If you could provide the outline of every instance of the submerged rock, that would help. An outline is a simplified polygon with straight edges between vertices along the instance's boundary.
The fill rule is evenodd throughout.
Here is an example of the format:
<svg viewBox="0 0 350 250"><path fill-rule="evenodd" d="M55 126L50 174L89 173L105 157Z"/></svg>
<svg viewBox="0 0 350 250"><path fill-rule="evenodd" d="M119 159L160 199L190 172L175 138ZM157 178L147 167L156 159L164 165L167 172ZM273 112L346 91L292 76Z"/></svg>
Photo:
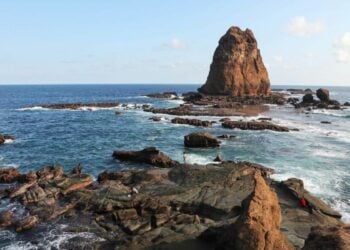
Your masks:
<svg viewBox="0 0 350 250"><path fill-rule="evenodd" d="M265 121L258 122L256 121L226 121L222 123L222 127L226 128L235 129L235 128L243 130L271 130L281 132L288 132L290 129L286 127L278 125Z"/></svg>
<svg viewBox="0 0 350 250"><path fill-rule="evenodd" d="M144 149L140 151L114 151L112 156L116 159L123 161L131 161L145 163L156 166L160 167L164 167L166 168L174 166L177 162L172 160L171 158L156 148L154 147L150 147Z"/></svg>
<svg viewBox="0 0 350 250"><path fill-rule="evenodd" d="M223 95L242 96L247 95L251 96L262 95L270 95L270 83L267 71L263 63L260 51L257 47L257 42L252 31L248 29L244 31L237 27L231 27L221 39L220 38L219 44L215 51L209 74L206 83L198 91L202 93L212 95Z"/></svg>
<svg viewBox="0 0 350 250"><path fill-rule="evenodd" d="M184 143L186 147L216 147L220 146L220 141L215 138L217 137L215 137L210 134L206 132L194 132L184 137Z"/></svg>

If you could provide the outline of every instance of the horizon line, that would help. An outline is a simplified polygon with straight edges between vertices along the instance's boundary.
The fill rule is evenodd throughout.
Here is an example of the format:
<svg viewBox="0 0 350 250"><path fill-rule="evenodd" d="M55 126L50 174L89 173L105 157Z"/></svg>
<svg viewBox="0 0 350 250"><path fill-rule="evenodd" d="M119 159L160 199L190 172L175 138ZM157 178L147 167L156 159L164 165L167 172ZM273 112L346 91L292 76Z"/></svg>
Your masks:
<svg viewBox="0 0 350 250"><path fill-rule="evenodd" d="M0 83L0 86L24 86L22 85L30 86L34 86L32 85L38 86L69 85L200 85L205 83L189 83L191 82L185 83L184 82L178 83L169 83L153 82L155 83L147 82L142 82L138 83L134 82L126 83L117 83L109 82L105 83L99 82L95 83L91 82L83 83L66 82L64 83ZM321 86L328 87L350 87L350 84L346 84L326 85L323 83L313 84L315 83L292 83L294 84L288 83L272 83L269 85L274 86L316 86L323 87Z"/></svg>

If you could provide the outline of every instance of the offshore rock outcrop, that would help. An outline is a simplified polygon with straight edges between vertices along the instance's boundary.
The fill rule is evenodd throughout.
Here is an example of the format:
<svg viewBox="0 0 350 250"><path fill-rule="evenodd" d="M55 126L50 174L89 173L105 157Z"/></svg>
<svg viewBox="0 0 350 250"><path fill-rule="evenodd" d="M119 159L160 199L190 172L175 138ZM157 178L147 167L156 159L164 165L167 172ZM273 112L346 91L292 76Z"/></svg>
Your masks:
<svg viewBox="0 0 350 250"><path fill-rule="evenodd" d="M218 147L220 146L220 142L217 138L210 134L206 132L194 132L184 137L184 145L187 147L198 148L203 147Z"/></svg>
<svg viewBox="0 0 350 250"><path fill-rule="evenodd" d="M215 51L209 74L206 82L199 90L199 92L209 95L255 96L260 95L270 95L270 83L267 70L263 63L260 51L257 46L257 42L253 33L251 30L247 29L243 31L238 27L233 27L229 28L225 35L219 40L219 44Z"/></svg>
<svg viewBox="0 0 350 250"><path fill-rule="evenodd" d="M185 124L194 126L205 127L211 127L213 122L211 121L205 121L197 119L192 119L176 117L171 120L172 123L177 124Z"/></svg>
<svg viewBox="0 0 350 250"><path fill-rule="evenodd" d="M290 130L289 128L271 123L272 122L262 121L225 121L222 123L222 127L232 129L251 130L271 130L281 132L289 132Z"/></svg>

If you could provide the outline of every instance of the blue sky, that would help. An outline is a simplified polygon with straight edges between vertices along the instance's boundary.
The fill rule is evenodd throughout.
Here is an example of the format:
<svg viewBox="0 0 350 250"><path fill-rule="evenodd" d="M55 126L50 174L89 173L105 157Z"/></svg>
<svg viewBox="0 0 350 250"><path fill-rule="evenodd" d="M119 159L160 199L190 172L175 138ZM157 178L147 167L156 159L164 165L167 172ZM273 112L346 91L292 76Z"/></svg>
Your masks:
<svg viewBox="0 0 350 250"><path fill-rule="evenodd" d="M57 1L37 0L3 0L0 4L0 84L32 83L203 83L206 79L214 50L220 37L233 25L252 29L258 41L264 61L268 68L271 82L275 84L297 84L350 85L350 1L344 0L307 0L274 0L255 1L203 0L150 0L146 1L88 0L61 0Z"/></svg>

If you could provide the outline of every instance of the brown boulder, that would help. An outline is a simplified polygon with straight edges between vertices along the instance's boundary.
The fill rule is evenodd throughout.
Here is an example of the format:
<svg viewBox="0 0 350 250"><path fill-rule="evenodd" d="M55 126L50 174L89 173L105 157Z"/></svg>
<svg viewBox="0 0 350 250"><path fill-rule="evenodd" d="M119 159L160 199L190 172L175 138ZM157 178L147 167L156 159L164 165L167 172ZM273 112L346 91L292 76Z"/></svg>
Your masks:
<svg viewBox="0 0 350 250"><path fill-rule="evenodd" d="M11 183L19 180L19 179L21 175L19 171L15 168L7 168L5 169L0 169L0 183Z"/></svg>
<svg viewBox="0 0 350 250"><path fill-rule="evenodd" d="M251 96L262 95L269 95L270 91L270 83L267 71L263 63L260 51L257 47L257 42L252 31L247 28L244 32L238 27L232 26L220 40L218 46L215 51L209 74L206 82L199 90L201 93L213 95L223 95L242 96L247 95Z"/></svg>
<svg viewBox="0 0 350 250"><path fill-rule="evenodd" d="M121 161L130 161L146 163L152 165L160 167L165 167L165 168L174 166L177 163L168 156L156 148L154 147L149 147L139 151L114 151L112 156L116 159L120 160Z"/></svg>
<svg viewBox="0 0 350 250"><path fill-rule="evenodd" d="M210 134L206 132L194 132L184 137L184 143L186 147L217 147L220 145L220 141Z"/></svg>
<svg viewBox="0 0 350 250"><path fill-rule="evenodd" d="M29 230L37 226L39 222L39 220L37 216L29 216L19 221L16 226L16 232L20 232L24 231Z"/></svg>
<svg viewBox="0 0 350 250"><path fill-rule="evenodd" d="M2 229L6 228L11 225L13 224L13 213L9 211L5 211L0 213L0 229Z"/></svg>
<svg viewBox="0 0 350 250"><path fill-rule="evenodd" d="M257 171L254 176L255 182L255 187L254 191L247 199L243 201L243 212L237 221L226 233L224 242L227 249L266 250L281 249L293 249L284 235L280 232L280 226L282 219L278 198L276 194L266 183L261 175L260 171Z"/></svg>
<svg viewBox="0 0 350 250"><path fill-rule="evenodd" d="M325 227L321 227L319 226L311 228L311 232L306 240L304 245L303 250L342 250L346 250L350 249L350 227L348 224L347 226Z"/></svg>
<svg viewBox="0 0 350 250"><path fill-rule="evenodd" d="M321 88L317 90L316 93L317 97L319 98L321 102L329 102L330 98L329 97L329 90L322 88Z"/></svg>

